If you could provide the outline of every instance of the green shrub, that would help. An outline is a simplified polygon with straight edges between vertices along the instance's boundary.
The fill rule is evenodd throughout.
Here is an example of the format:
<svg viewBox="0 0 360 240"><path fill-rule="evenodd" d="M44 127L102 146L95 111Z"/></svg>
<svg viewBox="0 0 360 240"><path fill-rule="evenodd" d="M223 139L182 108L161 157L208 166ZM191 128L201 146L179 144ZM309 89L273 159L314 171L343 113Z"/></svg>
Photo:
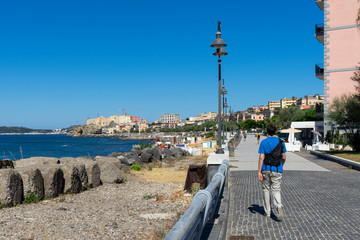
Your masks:
<svg viewBox="0 0 360 240"><path fill-rule="evenodd" d="M142 150L146 148L151 148L153 147L153 143L151 142L141 142L137 145L135 145L137 146L133 148L136 150Z"/></svg>
<svg viewBox="0 0 360 240"><path fill-rule="evenodd" d="M36 195L34 195L36 194L32 192L30 193L25 195L25 200L22 202L25 204L35 203L39 201Z"/></svg>
<svg viewBox="0 0 360 240"><path fill-rule="evenodd" d="M191 187L191 192L194 196L201 188L200 187L200 183L193 183Z"/></svg>
<svg viewBox="0 0 360 240"><path fill-rule="evenodd" d="M142 199L148 200L153 198L154 197L150 194L146 194L142 196Z"/></svg>
<svg viewBox="0 0 360 240"><path fill-rule="evenodd" d="M133 164L135 165L131 165L130 169L131 167L131 170L139 171L143 169L137 164Z"/></svg>

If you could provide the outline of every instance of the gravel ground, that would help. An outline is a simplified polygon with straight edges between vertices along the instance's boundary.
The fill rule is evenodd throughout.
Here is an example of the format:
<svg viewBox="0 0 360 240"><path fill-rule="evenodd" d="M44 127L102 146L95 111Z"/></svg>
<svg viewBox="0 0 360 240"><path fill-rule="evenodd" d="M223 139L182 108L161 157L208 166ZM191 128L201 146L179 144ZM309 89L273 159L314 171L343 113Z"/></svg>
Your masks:
<svg viewBox="0 0 360 240"><path fill-rule="evenodd" d="M121 184L106 184L79 194L59 196L55 199L47 200L33 204L23 204L15 207L0 209L0 239L162 239L178 219L180 215L184 213L191 203L191 197L183 196L182 190L184 184L174 183L154 183L146 182L132 175L127 175L128 182ZM176 189L181 194L173 194ZM152 198L146 199L147 196Z"/></svg>

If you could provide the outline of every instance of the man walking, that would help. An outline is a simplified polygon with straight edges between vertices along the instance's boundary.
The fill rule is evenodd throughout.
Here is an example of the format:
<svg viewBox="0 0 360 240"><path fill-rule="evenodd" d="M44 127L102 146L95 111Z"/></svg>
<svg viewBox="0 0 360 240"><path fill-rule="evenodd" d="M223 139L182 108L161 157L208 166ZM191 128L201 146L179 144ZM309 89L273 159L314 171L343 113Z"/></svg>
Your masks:
<svg viewBox="0 0 360 240"><path fill-rule="evenodd" d="M273 201L273 206L276 211L275 215L276 215L278 220L282 222L284 214L283 211L283 206L281 202L281 183L283 168L283 166L286 160L286 150L284 142L275 136L276 128L274 124L268 124L267 127L268 138L264 139L261 143L259 149L258 176L259 179L262 183L265 211L267 217L270 217L271 213L271 208L270 191Z"/></svg>
<svg viewBox="0 0 360 240"><path fill-rule="evenodd" d="M260 144L260 134L261 133L257 132L256 136L258 144Z"/></svg>

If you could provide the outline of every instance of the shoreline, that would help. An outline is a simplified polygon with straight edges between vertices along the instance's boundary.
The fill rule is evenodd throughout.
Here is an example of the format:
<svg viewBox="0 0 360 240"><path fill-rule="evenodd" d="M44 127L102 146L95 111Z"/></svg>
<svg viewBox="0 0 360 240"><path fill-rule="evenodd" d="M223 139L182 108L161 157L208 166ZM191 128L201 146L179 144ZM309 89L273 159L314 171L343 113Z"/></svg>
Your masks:
<svg viewBox="0 0 360 240"><path fill-rule="evenodd" d="M122 140L147 140L151 141L155 139L155 137L153 136L147 136L137 135L137 133L135 134L131 134L130 137L127 133L126 135L120 134L85 134L81 135L67 134L65 134L72 137L89 138L114 138Z"/></svg>

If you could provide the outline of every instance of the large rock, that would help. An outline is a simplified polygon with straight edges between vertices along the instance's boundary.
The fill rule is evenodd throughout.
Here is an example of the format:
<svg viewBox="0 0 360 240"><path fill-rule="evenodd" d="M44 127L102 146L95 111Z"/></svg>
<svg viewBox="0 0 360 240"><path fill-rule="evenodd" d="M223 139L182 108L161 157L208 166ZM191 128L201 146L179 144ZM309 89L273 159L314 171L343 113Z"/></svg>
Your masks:
<svg viewBox="0 0 360 240"><path fill-rule="evenodd" d="M141 154L141 150L133 149L130 151L132 152L138 156Z"/></svg>
<svg viewBox="0 0 360 240"><path fill-rule="evenodd" d="M58 160L59 160L58 158L48 157L32 157L30 158L18 160L15 163L15 168L22 167L28 167L34 165L38 166L43 165L53 164L57 164Z"/></svg>
<svg viewBox="0 0 360 240"><path fill-rule="evenodd" d="M23 167L21 168L17 168L17 170L20 174L22 178L24 195L25 196L28 194L33 193L37 196L38 200L43 200L45 195L45 193L44 180L40 170L38 168L34 167L29 168L27 167Z"/></svg>
<svg viewBox="0 0 360 240"><path fill-rule="evenodd" d="M129 158L125 156L119 156L117 158L122 162L120 163L124 164L128 166L130 166L136 163L136 160L133 158Z"/></svg>
<svg viewBox="0 0 360 240"><path fill-rule="evenodd" d="M182 156L183 153L182 150L183 149L177 148L170 150L173 152L174 156Z"/></svg>
<svg viewBox="0 0 360 240"><path fill-rule="evenodd" d="M64 173L63 172L59 165L60 164L46 164L48 165L39 166L39 170L41 171L44 181L45 193L45 197L49 198L53 198L59 196L57 195L62 194L64 193L65 183Z"/></svg>
<svg viewBox="0 0 360 240"><path fill-rule="evenodd" d="M23 182L21 176L17 170L9 169L1 169L0 172L0 199L1 203L5 206L13 206L22 202L24 198L23 189Z"/></svg>
<svg viewBox="0 0 360 240"><path fill-rule="evenodd" d="M161 150L160 149L156 147L157 148L151 148L148 152L152 154L152 161L161 161L163 157L162 154Z"/></svg>
<svg viewBox="0 0 360 240"><path fill-rule="evenodd" d="M124 182L125 178L124 175L121 170L121 162L119 159L111 157L103 157L97 156L95 159L96 161L99 165L101 173L101 179L102 183L120 183Z"/></svg>
<svg viewBox="0 0 360 240"><path fill-rule="evenodd" d="M100 185L101 185L101 171L99 165L96 161L79 157L81 158L77 158L77 162L80 164L84 164L86 171L88 179L88 186L91 187L96 187Z"/></svg>
<svg viewBox="0 0 360 240"><path fill-rule="evenodd" d="M141 159L136 152L127 152L129 153L125 153L124 156L125 157L129 159L128 161L130 162L139 163L141 162Z"/></svg>
<svg viewBox="0 0 360 240"><path fill-rule="evenodd" d="M152 156L153 155L149 152L147 151L142 151L140 157L141 157L141 161L145 163L151 162Z"/></svg>
<svg viewBox="0 0 360 240"><path fill-rule="evenodd" d="M162 150L164 157L164 158L169 157L175 157L175 155L170 149L166 148Z"/></svg>
<svg viewBox="0 0 360 240"><path fill-rule="evenodd" d="M74 167L78 169L78 173L81 181L81 190L86 190L89 184L88 183L88 176L87 171L85 167L84 161L86 161L87 160L82 161L82 160L83 159L66 157L67 158L60 158L59 160L61 165L73 166ZM73 183L76 184L77 184L74 179L73 178ZM67 181L66 175L65 177L65 181ZM73 186L73 189L77 188L75 187ZM65 191L66 193L66 188Z"/></svg>
<svg viewBox="0 0 360 240"><path fill-rule="evenodd" d="M101 175L101 179L102 183L123 183L125 179L124 175L116 163L112 162L107 162L100 165Z"/></svg>
<svg viewBox="0 0 360 240"><path fill-rule="evenodd" d="M101 170L101 165L105 164L106 163L111 162L115 163L118 167L120 170L121 168L121 162L118 158L114 157L98 156L97 157L96 155L95 160L99 165Z"/></svg>
<svg viewBox="0 0 360 240"><path fill-rule="evenodd" d="M65 185L64 192L67 193L79 193L82 189L82 180L81 182L80 172L78 168L75 164L60 164L60 168L62 169L64 176L65 181Z"/></svg>

